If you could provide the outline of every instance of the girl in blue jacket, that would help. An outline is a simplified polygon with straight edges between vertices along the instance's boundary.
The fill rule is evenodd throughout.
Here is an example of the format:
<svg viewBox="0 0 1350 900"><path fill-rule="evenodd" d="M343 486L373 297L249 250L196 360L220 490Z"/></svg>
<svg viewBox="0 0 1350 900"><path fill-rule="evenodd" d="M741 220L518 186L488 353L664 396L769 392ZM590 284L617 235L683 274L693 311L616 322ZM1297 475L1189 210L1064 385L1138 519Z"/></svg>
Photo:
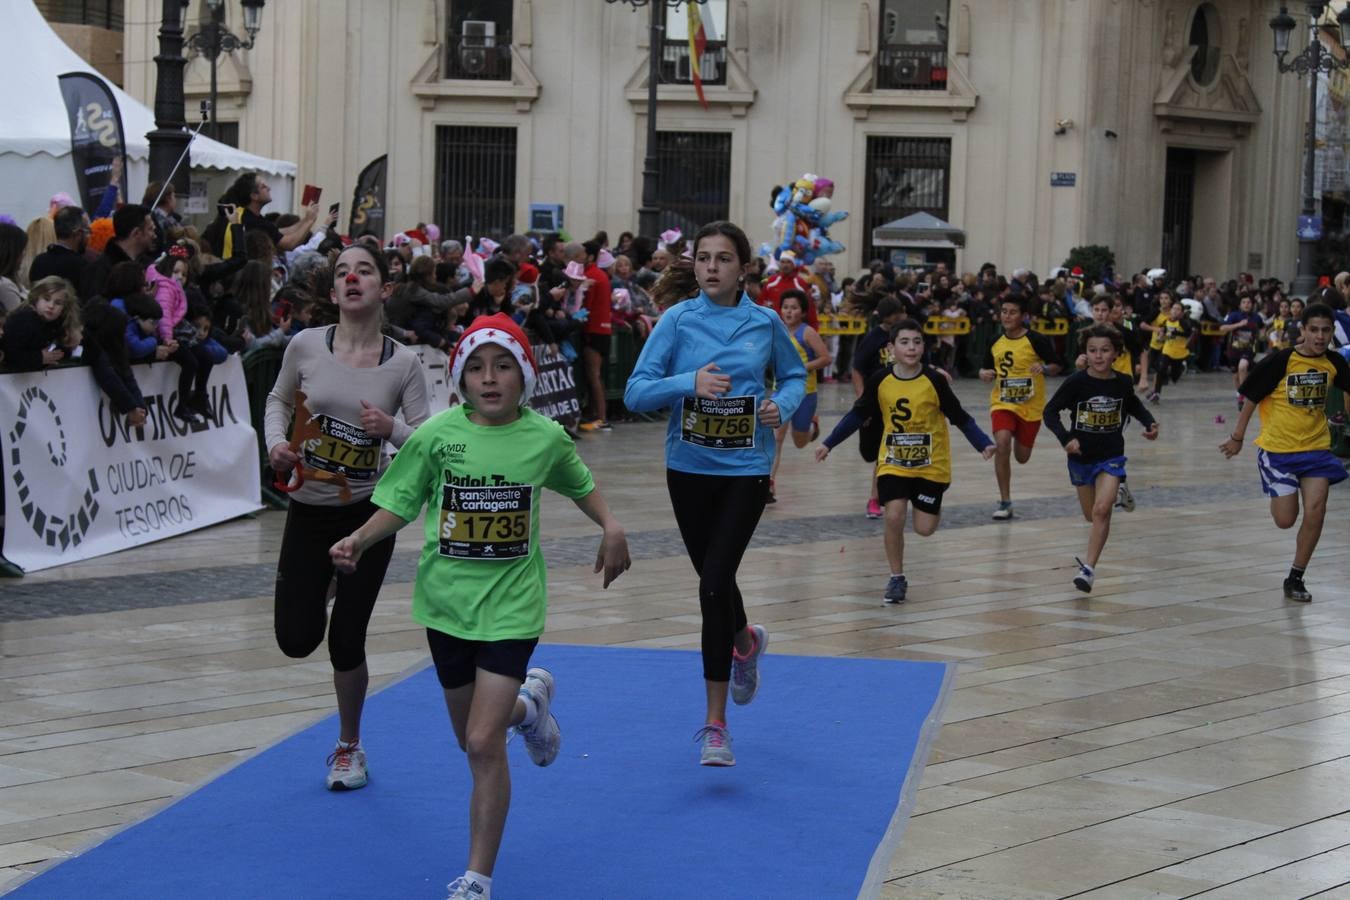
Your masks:
<svg viewBox="0 0 1350 900"><path fill-rule="evenodd" d="M757 663L769 640L763 625L749 625L734 576L766 503L775 448L774 429L790 418L804 397L806 371L783 323L773 310L755 305L742 290L752 252L743 230L728 222L713 222L700 229L694 239L693 259L671 263L651 294L666 311L658 321L643 348L624 393L625 406L637 412L671 408L666 443L667 484L681 535L700 580L699 593L702 616L702 655L707 704L706 724L695 737L702 742L701 765L735 765L725 718L728 689L739 706L752 701L759 686ZM766 369L773 371L775 390L766 388Z"/></svg>

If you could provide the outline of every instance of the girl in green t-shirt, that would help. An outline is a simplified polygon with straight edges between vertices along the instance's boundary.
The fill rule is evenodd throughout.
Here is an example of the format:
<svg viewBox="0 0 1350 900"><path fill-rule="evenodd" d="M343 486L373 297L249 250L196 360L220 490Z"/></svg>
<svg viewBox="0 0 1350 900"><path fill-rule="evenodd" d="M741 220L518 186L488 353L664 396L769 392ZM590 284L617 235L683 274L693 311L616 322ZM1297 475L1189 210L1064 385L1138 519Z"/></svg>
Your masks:
<svg viewBox="0 0 1350 900"><path fill-rule="evenodd" d="M537 375L528 339L507 315L479 317L461 338L451 359L451 380L467 403L432 417L408 439L380 481L372 499L378 509L365 524L330 548L333 561L341 571L355 566L363 552L418 517L427 503L439 504L428 512L413 599L413 619L427 627L428 641L458 743L467 754L472 777L470 846L466 871L450 885L451 896L489 900L492 874L509 804L510 780L506 751L509 729L518 731L534 764L547 767L556 757L561 743L560 729L550 707L555 690L553 674L528 663L545 625L546 572L539 546L539 494L545 486L568 497L604 530L594 571L603 571L605 588L631 565L625 536L560 425L526 407Z"/></svg>

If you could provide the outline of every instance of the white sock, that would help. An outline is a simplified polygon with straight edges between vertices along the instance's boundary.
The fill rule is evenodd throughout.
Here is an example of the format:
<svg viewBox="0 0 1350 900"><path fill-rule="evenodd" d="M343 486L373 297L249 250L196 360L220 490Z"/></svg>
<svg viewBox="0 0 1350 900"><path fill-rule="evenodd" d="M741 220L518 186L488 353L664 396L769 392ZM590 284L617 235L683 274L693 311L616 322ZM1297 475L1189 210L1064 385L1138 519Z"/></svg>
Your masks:
<svg viewBox="0 0 1350 900"><path fill-rule="evenodd" d="M892 572L890 577L895 578L903 578L904 576L903 572L900 573Z"/></svg>
<svg viewBox="0 0 1350 900"><path fill-rule="evenodd" d="M362 749L359 736L355 741L350 742L346 742L339 738L336 745L340 748L345 748L351 750Z"/></svg>
<svg viewBox="0 0 1350 900"><path fill-rule="evenodd" d="M482 900L489 900L492 878L470 870L465 872L465 878L471 883L477 883L482 889Z"/></svg>
<svg viewBox="0 0 1350 900"><path fill-rule="evenodd" d="M520 693L518 696L524 706L524 717L520 723L520 727L528 727L534 724L537 718L537 706L533 699L526 693Z"/></svg>

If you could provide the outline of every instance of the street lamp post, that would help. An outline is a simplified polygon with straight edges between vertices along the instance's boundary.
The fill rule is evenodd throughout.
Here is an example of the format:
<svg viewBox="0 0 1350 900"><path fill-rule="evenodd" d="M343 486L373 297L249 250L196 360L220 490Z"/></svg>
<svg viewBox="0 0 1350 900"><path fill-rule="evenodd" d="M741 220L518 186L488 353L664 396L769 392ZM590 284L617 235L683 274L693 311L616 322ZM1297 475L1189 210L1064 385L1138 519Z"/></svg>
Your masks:
<svg viewBox="0 0 1350 900"><path fill-rule="evenodd" d="M656 154L657 136L657 89L660 77L660 62L664 47L666 8L677 8L685 2L706 4L709 0L606 0L607 3L626 3L635 10L643 6L650 6L649 33L649 65L647 95L646 145L643 165L641 205L639 211L639 234L654 238L660 232L659 219L660 209L658 205L659 171Z"/></svg>
<svg viewBox="0 0 1350 900"><path fill-rule="evenodd" d="M156 70L156 85L154 107L156 129L147 134L149 146L149 177L151 181L164 181L172 177L176 194L186 197L189 192L189 168L185 164L173 175L175 164L188 146L190 135L185 131L183 73L186 62L182 54L183 42L182 14L186 6L185 0L162 0L162 15L159 33L159 53L155 56Z"/></svg>
<svg viewBox="0 0 1350 900"><path fill-rule="evenodd" d="M1308 46L1291 59L1286 59L1289 52L1290 37L1298 24L1284 5L1269 23L1274 36L1274 49L1279 73L1295 72L1298 76L1310 75L1309 109L1305 145L1302 210L1298 232L1299 242L1297 273L1291 288L1292 293L1306 297L1316 289L1318 280L1315 265L1315 252L1321 229L1316 227L1315 166L1318 79L1319 73L1350 68L1350 61L1341 60L1332 54L1323 52L1318 31L1319 23L1327 5L1326 0L1310 0L1305 4L1310 20L1310 36ZM1337 16L1343 46L1350 44L1350 6L1346 6Z"/></svg>
<svg viewBox="0 0 1350 900"><path fill-rule="evenodd" d="M224 26L225 0L204 0L210 14L204 27L189 37L186 42L187 47L205 56L210 63L210 107L209 111L210 137L219 139L216 114L218 104L217 61L222 53L252 49L261 24L261 14L266 0L240 0L243 9L245 30L248 35L247 39L241 39Z"/></svg>
<svg viewBox="0 0 1350 900"><path fill-rule="evenodd" d="M155 129L147 135L149 143L149 172L151 181L172 180L176 194L186 197L190 190L189 165L176 166L180 158L185 156L191 136L185 129L184 90L185 46L210 57L211 79L209 110L212 137L216 136L217 79L216 62L220 54L238 49L251 49L261 23L261 12L266 0L241 0L248 40L242 41L223 27L225 0L204 0L211 14L207 27L184 40L184 16L191 0L162 0L159 52L156 56Z"/></svg>

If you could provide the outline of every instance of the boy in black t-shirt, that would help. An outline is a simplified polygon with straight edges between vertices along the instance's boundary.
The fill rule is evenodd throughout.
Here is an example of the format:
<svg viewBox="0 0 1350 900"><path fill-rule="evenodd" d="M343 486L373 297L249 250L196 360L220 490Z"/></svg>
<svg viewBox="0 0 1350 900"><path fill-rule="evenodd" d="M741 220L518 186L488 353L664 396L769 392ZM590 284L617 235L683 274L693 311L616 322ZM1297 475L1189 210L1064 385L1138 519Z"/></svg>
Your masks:
<svg viewBox="0 0 1350 900"><path fill-rule="evenodd" d="M1159 426L1135 394L1131 377L1112 369L1113 362L1124 347L1120 332L1108 324L1095 324L1082 332L1087 368L1066 378L1044 408L1044 422L1065 447L1070 479L1076 489L1084 517L1093 524L1085 561L1076 559L1079 571L1073 582L1079 590L1090 594L1098 561L1109 534L1112 510L1126 473L1122 428L1128 415L1145 424L1144 438L1155 440ZM1065 428L1059 414L1068 409L1073 417L1070 429Z"/></svg>

